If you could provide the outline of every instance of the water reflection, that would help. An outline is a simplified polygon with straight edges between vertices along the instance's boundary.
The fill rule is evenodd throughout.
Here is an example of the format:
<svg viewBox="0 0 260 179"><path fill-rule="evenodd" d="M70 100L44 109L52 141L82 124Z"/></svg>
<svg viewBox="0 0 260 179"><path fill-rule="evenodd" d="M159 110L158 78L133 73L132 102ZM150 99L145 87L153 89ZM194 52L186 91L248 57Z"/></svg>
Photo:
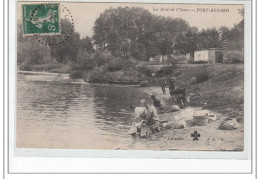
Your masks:
<svg viewBox="0 0 260 179"><path fill-rule="evenodd" d="M17 89L17 147L26 147L65 148L111 149L122 148L128 149L133 147L133 139L126 134L133 119L134 115L129 105L139 105L139 100L143 98L149 97L139 89L135 87L131 87L85 84L71 84L50 80L48 76L27 74L27 75L18 74Z"/></svg>

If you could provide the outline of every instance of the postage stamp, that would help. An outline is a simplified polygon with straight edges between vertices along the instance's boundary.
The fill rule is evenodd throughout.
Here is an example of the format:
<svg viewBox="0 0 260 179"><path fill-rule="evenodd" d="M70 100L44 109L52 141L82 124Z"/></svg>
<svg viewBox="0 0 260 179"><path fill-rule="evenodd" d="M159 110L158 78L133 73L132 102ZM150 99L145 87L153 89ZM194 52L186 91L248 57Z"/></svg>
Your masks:
<svg viewBox="0 0 260 179"><path fill-rule="evenodd" d="M23 31L25 35L32 34L56 34L61 32L60 25L59 7L59 3L48 3L44 4L23 4Z"/></svg>

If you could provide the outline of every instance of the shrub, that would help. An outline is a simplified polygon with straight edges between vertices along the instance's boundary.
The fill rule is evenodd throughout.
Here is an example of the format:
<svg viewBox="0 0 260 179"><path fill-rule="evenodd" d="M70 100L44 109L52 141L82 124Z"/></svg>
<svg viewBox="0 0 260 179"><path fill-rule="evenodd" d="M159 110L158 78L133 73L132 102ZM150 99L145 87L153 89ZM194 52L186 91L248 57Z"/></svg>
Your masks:
<svg viewBox="0 0 260 179"><path fill-rule="evenodd" d="M83 77L83 71L79 70L74 70L70 72L70 78L74 79L78 79Z"/></svg>
<svg viewBox="0 0 260 179"><path fill-rule="evenodd" d="M177 63L186 63L187 60L186 57L180 56L169 55L168 58L169 61L172 66L176 66Z"/></svg>
<svg viewBox="0 0 260 179"><path fill-rule="evenodd" d="M172 75L174 71L174 67L172 66L165 66L167 67L162 67L156 74L156 76L161 77L169 75Z"/></svg>
<svg viewBox="0 0 260 179"><path fill-rule="evenodd" d="M150 82L147 80L143 80L142 82L141 80L140 86L142 87L146 87L150 86Z"/></svg>
<svg viewBox="0 0 260 179"><path fill-rule="evenodd" d="M229 51L224 54L224 58L223 63L227 64L238 63L244 63L244 53L242 51L236 50L232 50L234 51Z"/></svg>
<svg viewBox="0 0 260 179"><path fill-rule="evenodd" d="M39 44L40 43L33 38L35 37L27 37L31 40L27 41L19 42L17 45L17 63L20 64L24 63L31 64L43 64L52 62L53 60L51 57L50 49L48 46Z"/></svg>
<svg viewBox="0 0 260 179"><path fill-rule="evenodd" d="M97 50L93 55L94 63L95 61L95 66L98 66L99 67L105 64L109 61L114 59L114 57L110 54L108 52L104 51Z"/></svg>
<svg viewBox="0 0 260 179"><path fill-rule="evenodd" d="M77 60L76 65L75 63L73 69L82 70L90 70L94 68L96 66L95 61L93 56L86 51L80 50L77 55Z"/></svg>
<svg viewBox="0 0 260 179"><path fill-rule="evenodd" d="M107 83L108 79L108 77L106 69L103 67L99 67L101 68L96 68L91 71L88 78L88 82L91 83Z"/></svg>
<svg viewBox="0 0 260 179"><path fill-rule="evenodd" d="M152 76L153 70L149 67L145 65L142 65L137 67L137 71L147 76Z"/></svg>
<svg viewBox="0 0 260 179"><path fill-rule="evenodd" d="M200 61L202 60L198 61L189 61L189 63L194 64L207 64L209 62L205 61Z"/></svg>
<svg viewBox="0 0 260 179"><path fill-rule="evenodd" d="M123 68L122 69L127 71L131 70L135 70L136 68L136 61L135 63L133 59L127 59L129 60L124 60L123 63Z"/></svg>
<svg viewBox="0 0 260 179"><path fill-rule="evenodd" d="M195 77L195 82L198 83L202 83L208 80L209 78L209 72L207 71L205 67L203 67L203 69L196 74Z"/></svg>
<svg viewBox="0 0 260 179"><path fill-rule="evenodd" d="M122 60L118 58L112 58L114 59L110 59L107 64L108 70L109 71L114 72L112 71L117 71L121 70L124 66L124 64L123 60Z"/></svg>
<svg viewBox="0 0 260 179"><path fill-rule="evenodd" d="M21 65L20 65L19 69L25 71L32 71L33 69L32 65L28 63L24 62L26 63L24 63Z"/></svg>

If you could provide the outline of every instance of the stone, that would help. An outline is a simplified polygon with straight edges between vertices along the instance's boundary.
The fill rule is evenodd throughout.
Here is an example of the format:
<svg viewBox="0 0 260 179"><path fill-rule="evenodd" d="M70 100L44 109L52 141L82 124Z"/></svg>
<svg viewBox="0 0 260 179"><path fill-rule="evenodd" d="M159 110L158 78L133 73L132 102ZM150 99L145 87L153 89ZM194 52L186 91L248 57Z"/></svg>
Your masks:
<svg viewBox="0 0 260 179"><path fill-rule="evenodd" d="M186 127L186 122L182 120L176 120L176 119L166 124L164 124L164 129L182 129Z"/></svg>
<svg viewBox="0 0 260 179"><path fill-rule="evenodd" d="M237 119L231 119L233 120L222 121L219 126L218 128L222 130L234 130L238 128L239 127L239 123L235 120Z"/></svg>

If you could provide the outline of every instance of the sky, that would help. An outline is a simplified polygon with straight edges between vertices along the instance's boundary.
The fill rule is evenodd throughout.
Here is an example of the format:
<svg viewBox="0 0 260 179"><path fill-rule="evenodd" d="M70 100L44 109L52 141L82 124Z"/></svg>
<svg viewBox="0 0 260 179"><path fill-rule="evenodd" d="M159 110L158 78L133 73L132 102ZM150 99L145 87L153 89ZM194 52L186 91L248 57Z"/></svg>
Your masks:
<svg viewBox="0 0 260 179"><path fill-rule="evenodd" d="M74 22L75 30L80 33L81 37L82 38L86 36L93 36L93 28L95 20L107 9L111 7L115 8L128 6L129 7L142 7L146 9L153 14L168 17L177 18L181 18L187 21L191 26L195 26L200 30L214 27L218 28L224 26L231 28L236 24L237 24L244 18L238 13L238 9L242 9L244 5L217 5L187 4L158 4L124 3L83 3L85 2L78 3L64 2L59 6L63 9L68 9L71 13ZM18 19L21 18L21 2L18 5ZM64 15L63 11L61 11L61 15Z"/></svg>

